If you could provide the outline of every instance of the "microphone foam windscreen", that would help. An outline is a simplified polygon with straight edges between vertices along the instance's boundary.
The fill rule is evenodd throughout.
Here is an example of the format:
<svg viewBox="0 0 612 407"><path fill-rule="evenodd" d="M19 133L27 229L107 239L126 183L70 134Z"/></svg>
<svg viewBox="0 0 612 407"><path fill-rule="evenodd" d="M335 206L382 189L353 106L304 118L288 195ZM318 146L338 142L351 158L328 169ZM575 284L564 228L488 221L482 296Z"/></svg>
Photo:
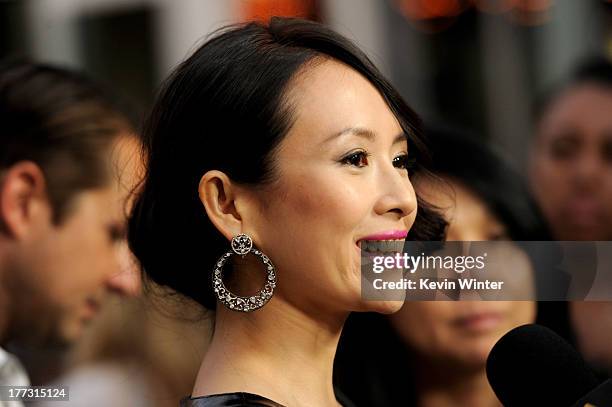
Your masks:
<svg viewBox="0 0 612 407"><path fill-rule="evenodd" d="M595 376L577 351L554 331L542 326L532 324L518 327L508 332L494 346L487 359L486 370L488 379L496 395L505 407L550 406L563 407L570 406L596 386L598 382Z"/></svg>

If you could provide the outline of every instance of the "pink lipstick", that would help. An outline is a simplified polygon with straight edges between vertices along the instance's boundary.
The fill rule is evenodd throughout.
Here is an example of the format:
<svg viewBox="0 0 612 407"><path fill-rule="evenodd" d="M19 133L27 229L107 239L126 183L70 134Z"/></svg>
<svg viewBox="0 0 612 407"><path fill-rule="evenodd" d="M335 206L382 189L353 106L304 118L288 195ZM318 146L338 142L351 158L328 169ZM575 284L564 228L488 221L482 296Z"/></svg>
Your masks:
<svg viewBox="0 0 612 407"><path fill-rule="evenodd" d="M378 233L366 236L359 239L358 242L362 240L394 240L405 239L407 235L408 231L406 230L388 230L390 231L385 231Z"/></svg>

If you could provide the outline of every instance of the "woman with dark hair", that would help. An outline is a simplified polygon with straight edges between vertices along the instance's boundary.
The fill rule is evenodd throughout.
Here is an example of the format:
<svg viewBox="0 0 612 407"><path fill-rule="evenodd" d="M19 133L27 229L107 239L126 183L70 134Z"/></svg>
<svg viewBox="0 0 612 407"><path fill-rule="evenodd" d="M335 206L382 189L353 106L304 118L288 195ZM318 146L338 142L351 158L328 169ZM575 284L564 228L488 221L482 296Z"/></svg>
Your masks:
<svg viewBox="0 0 612 407"><path fill-rule="evenodd" d="M489 407L501 406L487 381L485 369L486 358L496 341L505 333L516 326L534 322L536 315L536 303L532 301L476 301L467 295L434 301L406 301L400 311L387 317L370 314L352 315L348 320L340 342L336 364L336 379L340 388L364 406L387 406L396 405L430 407L454 406ZM418 191L443 212L448 224L446 235L447 241L548 240L548 231L521 178L497 155L483 143L467 133L438 127L428 129L427 133L433 158L433 171L440 179L415 182ZM514 276L522 269L533 283L531 274L536 266L517 249L512 264ZM376 332L375 341L363 342L364 332ZM359 370L354 364L359 360Z"/></svg>
<svg viewBox="0 0 612 407"><path fill-rule="evenodd" d="M193 299L215 313L214 331L191 395L182 401L183 406L324 406L351 405L332 385L332 363L343 324L351 311L395 312L401 303L364 301L360 294L360 246L363 240L404 240L409 232L412 238L439 239L445 223L415 195L409 176L421 170L424 147L418 118L362 52L340 35L317 23L295 19L273 18L269 24L251 23L230 28L216 34L175 70L160 92L145 127L145 151L148 168L130 220L128 241L147 275L155 282Z"/></svg>
<svg viewBox="0 0 612 407"><path fill-rule="evenodd" d="M540 100L535 111L535 133L530 147L529 175L531 188L557 240L604 241L612 239L612 114L612 63L607 57L593 56L579 63L566 81L560 83ZM612 302L598 301L572 301L569 305L571 322L578 346L585 358L602 372L602 378L612 374L612 350L609 339L612 334L612 319L606 316L612 315ZM593 284L596 269L584 269L582 275ZM591 323L596 319L598 324Z"/></svg>

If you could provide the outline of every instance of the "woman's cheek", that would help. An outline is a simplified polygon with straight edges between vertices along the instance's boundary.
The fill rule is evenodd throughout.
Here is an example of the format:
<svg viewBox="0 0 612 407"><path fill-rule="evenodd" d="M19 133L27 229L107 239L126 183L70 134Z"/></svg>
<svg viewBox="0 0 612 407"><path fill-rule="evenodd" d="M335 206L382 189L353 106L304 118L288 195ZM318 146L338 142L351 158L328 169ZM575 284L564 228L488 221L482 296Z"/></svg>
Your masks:
<svg viewBox="0 0 612 407"><path fill-rule="evenodd" d="M330 175L322 179L310 182L309 185L317 185L316 190L303 188L305 187L301 185L298 192L301 194L297 200L298 209L304 213L314 214L320 218L323 217L331 219L341 219L344 217L352 217L362 212L366 203L364 197L367 196L359 186L346 183L335 177Z"/></svg>
<svg viewBox="0 0 612 407"><path fill-rule="evenodd" d="M413 226L415 222L418 210L418 206L414 211L404 218L404 223L406 226L407 230L410 230Z"/></svg>

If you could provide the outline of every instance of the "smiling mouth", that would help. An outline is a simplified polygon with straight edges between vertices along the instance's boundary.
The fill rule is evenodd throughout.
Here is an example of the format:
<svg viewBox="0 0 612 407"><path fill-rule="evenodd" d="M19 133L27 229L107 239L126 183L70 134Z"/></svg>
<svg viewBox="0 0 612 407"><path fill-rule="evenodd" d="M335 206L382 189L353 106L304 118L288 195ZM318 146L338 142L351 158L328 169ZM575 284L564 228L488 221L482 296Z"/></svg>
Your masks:
<svg viewBox="0 0 612 407"><path fill-rule="evenodd" d="M405 239L386 239L384 240L361 240L357 242L357 245L363 253L368 254L376 254L380 255L389 254L393 254L402 252L404 247Z"/></svg>

